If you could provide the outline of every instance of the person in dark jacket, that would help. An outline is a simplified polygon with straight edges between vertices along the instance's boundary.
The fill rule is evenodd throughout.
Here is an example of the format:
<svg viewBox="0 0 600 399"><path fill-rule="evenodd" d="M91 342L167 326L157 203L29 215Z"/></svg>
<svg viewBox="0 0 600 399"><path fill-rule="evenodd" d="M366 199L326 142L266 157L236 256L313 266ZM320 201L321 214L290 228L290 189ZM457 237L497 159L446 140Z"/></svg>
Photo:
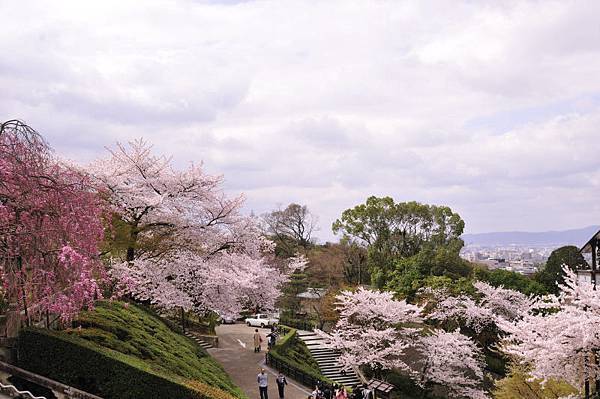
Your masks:
<svg viewBox="0 0 600 399"><path fill-rule="evenodd" d="M278 389L279 397L280 399L284 399L284 395L285 387L288 383L286 377L280 372L276 379L276 381Z"/></svg>

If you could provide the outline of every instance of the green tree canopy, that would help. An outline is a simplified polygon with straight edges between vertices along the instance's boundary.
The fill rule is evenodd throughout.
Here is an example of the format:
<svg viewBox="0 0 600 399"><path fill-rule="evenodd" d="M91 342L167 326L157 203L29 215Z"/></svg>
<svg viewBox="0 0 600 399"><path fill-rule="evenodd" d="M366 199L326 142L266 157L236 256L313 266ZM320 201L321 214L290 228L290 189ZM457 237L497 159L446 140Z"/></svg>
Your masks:
<svg viewBox="0 0 600 399"><path fill-rule="evenodd" d="M414 201L397 203L390 197L379 198L371 195L365 203L344 211L341 217L332 224L333 233L342 233L344 237L351 237L360 241L368 249L368 265L375 283L381 287L398 260L418 255L424 248L433 249L440 247L445 247L457 254L464 244L460 238L464 228L464 221L448 207L423 204Z"/></svg>
<svg viewBox="0 0 600 399"><path fill-rule="evenodd" d="M515 290L527 295L543 295L548 293L547 288L542 284L529 277L516 272L502 269L488 270L481 267L476 267L474 270L474 278L477 280L484 281L496 287L502 287Z"/></svg>
<svg viewBox="0 0 600 399"><path fill-rule="evenodd" d="M536 276L536 280L543 285L544 285L549 292L557 294L558 292L558 284L564 284L564 275L561 266L566 265L573 270L584 269L588 267L587 263L576 246L564 246L553 251L547 261L544 267Z"/></svg>

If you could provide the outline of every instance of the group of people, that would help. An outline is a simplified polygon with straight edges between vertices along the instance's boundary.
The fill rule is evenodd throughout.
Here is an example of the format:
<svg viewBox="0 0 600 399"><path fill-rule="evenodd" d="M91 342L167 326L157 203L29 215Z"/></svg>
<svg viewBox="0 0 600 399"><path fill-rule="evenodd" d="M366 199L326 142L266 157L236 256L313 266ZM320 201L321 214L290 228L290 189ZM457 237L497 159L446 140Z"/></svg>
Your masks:
<svg viewBox="0 0 600 399"><path fill-rule="evenodd" d="M373 390L369 388L367 384L357 385L354 387L350 395L343 385L334 384L332 387L319 382L307 399L376 399ZM268 399L268 376L263 367L257 377L259 388L260 399ZM276 379L278 389L279 399L284 399L285 395L285 387L288 383L286 378L280 371Z"/></svg>
<svg viewBox="0 0 600 399"><path fill-rule="evenodd" d="M307 399L376 399L373 390L369 388L367 384L357 385L353 388L350 395L343 385L335 384L331 386L319 382ZM257 377L259 388L260 399L268 399L268 376L263 367ZM286 377L280 372L276 379L279 395L279 399L284 399L285 387L288 383ZM267 343L269 350L275 345L277 338L277 327L273 325L269 334L267 334ZM261 352L263 339L258 329L255 329L254 337L254 352Z"/></svg>
<svg viewBox="0 0 600 399"><path fill-rule="evenodd" d="M270 333L266 335L267 341L268 349L271 349L276 343L278 335L277 330L275 325L272 325ZM263 339L258 329L256 329L253 337L254 345L254 352L261 352Z"/></svg>
<svg viewBox="0 0 600 399"><path fill-rule="evenodd" d="M357 385L354 387L351 394L341 385L335 384L330 388L329 386L319 383L308 397L307 399L375 399L373 390L370 389L367 384Z"/></svg>

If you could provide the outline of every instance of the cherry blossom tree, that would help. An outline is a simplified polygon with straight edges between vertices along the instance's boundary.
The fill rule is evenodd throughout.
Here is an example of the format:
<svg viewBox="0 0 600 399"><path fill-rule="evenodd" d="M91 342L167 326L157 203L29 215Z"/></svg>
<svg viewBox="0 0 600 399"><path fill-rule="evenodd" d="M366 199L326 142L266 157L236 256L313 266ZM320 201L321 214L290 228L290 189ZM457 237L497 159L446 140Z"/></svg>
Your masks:
<svg viewBox="0 0 600 399"><path fill-rule="evenodd" d="M409 367L406 362L404 356L406 349L410 347L415 337L417 329L399 326L404 324L421 322L420 313L421 309L417 306L393 299L393 294L389 292L381 292L368 290L361 287L356 292L342 291L337 297L338 307L340 318L332 332L328 333L317 330L317 334L325 339L329 347L342 351L339 360L340 364L347 368L354 366L368 365L375 369L388 369L397 368L407 371Z"/></svg>
<svg viewBox="0 0 600 399"><path fill-rule="evenodd" d="M432 384L444 385L450 397L482 399L489 397L480 385L484 377L483 372L485 364L480 350L470 338L457 331L451 332L446 332L442 330L436 330L430 335L425 335L418 340L416 346L421 355L423 365L420 371L419 384L427 389Z"/></svg>
<svg viewBox="0 0 600 399"><path fill-rule="evenodd" d="M520 362L528 364L531 370L531 376L543 380L552 379L563 380L574 386L582 386L585 381L600 380L600 363L597 356L600 350L600 335L598 331L600 324L600 291L595 290L591 284L577 281L577 277L573 271L565 267L565 284L560 286L561 292L558 297L550 296L539 305L548 309L544 311L529 312L526 316L511 323L505 323L504 327L510 334L505 338L503 349L509 354L516 357Z"/></svg>
<svg viewBox="0 0 600 399"><path fill-rule="evenodd" d="M263 237L255 219L240 214L243 197L227 198L221 186L223 177L206 175L199 166L193 165L181 172L172 167L170 158L152 155L152 147L141 139L130 143L128 147L121 145L110 151L110 157L94 163L91 168L100 188L108 194L108 198L125 229L126 249L123 259L117 259L113 266L113 274L133 296L169 308L179 307L203 314L213 311L225 315L237 314L243 306L272 308L279 293L279 287L286 277L284 273L269 263L269 255L273 250L273 244Z"/></svg>
<svg viewBox="0 0 600 399"><path fill-rule="evenodd" d="M500 331L505 321L513 321L521 318L528 314L538 303L535 299L513 290L502 287L494 287L485 282L478 281L473 284L478 293L478 298L473 298L464 294L452 297L446 290L441 289L431 290L427 292L432 308L431 312L427 315L427 319L445 323L450 322L456 325L468 327L478 334L485 330Z"/></svg>
<svg viewBox="0 0 600 399"><path fill-rule="evenodd" d="M3 290L9 301L15 303L27 313L36 312L51 312L59 315L65 322L73 317L81 308L93 306L93 300L101 296L97 280L102 279L104 271L98 256L100 243L103 237L102 214L102 204L99 198L92 190L88 176L58 160L38 133L20 121L7 121L0 126L0 273L3 284Z"/></svg>
<svg viewBox="0 0 600 399"><path fill-rule="evenodd" d="M472 340L458 332L446 332L442 330L433 330L423 324L421 316L422 308L402 301L395 300L392 293L373 291L360 288L355 292L343 291L338 296L337 301L340 318L335 327L330 333L316 330L317 335L325 339L325 345L342 352L338 362L346 368L364 366L368 366L375 370L394 369L400 370L412 378L426 390L437 384L447 387L452 397L463 398L486 398L485 392L481 387L483 376L483 363L480 351Z"/></svg>

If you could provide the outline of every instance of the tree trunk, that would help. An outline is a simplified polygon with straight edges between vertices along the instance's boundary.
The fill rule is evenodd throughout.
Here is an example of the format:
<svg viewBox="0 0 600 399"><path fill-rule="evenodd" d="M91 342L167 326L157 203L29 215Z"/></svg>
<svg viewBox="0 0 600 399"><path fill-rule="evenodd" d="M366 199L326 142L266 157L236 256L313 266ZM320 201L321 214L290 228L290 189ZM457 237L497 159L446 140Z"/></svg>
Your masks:
<svg viewBox="0 0 600 399"><path fill-rule="evenodd" d="M181 319L181 323L183 332L185 333L185 312L183 307L180 308Z"/></svg>

